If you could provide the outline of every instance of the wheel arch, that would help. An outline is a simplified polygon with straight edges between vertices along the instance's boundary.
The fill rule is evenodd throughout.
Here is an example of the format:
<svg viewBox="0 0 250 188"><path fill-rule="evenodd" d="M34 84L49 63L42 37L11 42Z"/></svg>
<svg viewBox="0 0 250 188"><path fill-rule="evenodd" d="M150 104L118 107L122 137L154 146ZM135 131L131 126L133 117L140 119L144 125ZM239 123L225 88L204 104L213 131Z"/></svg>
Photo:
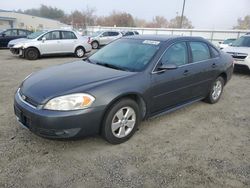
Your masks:
<svg viewBox="0 0 250 188"><path fill-rule="evenodd" d="M33 46L30 46L26 48L25 51L29 50L30 49L36 49L38 52L40 57L41 53L40 51L37 47Z"/></svg>
<svg viewBox="0 0 250 188"><path fill-rule="evenodd" d="M79 47L82 48L83 48L85 53L86 53L86 50L84 46L82 45L76 45L74 52L75 53L78 47L79 49Z"/></svg>
<svg viewBox="0 0 250 188"><path fill-rule="evenodd" d="M147 104L145 100L142 96L141 94L134 92L128 92L130 93L125 93L118 96L113 99L107 106L104 111L104 113L102 118L102 122L103 122L108 112L114 104L120 100L127 98L134 100L138 105L141 113L141 118L144 119L145 119L147 112ZM102 126L101 127L102 129Z"/></svg>
<svg viewBox="0 0 250 188"><path fill-rule="evenodd" d="M226 84L228 80L227 81L228 77L226 72L222 72L222 73L218 75L218 77L222 77L223 78L225 83L224 82L224 86Z"/></svg>

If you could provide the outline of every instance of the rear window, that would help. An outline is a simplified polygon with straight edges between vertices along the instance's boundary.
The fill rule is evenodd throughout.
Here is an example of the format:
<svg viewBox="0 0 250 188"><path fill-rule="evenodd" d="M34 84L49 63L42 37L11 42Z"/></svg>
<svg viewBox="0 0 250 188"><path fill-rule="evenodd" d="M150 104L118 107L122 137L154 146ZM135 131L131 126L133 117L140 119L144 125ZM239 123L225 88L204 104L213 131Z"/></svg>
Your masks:
<svg viewBox="0 0 250 188"><path fill-rule="evenodd" d="M192 42L188 43L190 44L193 60L193 62L196 62L206 60L211 58L210 56L210 52L207 44L206 44L202 42Z"/></svg>

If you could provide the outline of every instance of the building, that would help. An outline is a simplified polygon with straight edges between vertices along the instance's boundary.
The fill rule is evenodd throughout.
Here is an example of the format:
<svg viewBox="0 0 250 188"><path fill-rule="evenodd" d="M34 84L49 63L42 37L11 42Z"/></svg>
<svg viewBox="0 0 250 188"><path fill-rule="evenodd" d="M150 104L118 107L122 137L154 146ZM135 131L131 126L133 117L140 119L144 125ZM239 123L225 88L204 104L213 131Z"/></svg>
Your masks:
<svg viewBox="0 0 250 188"><path fill-rule="evenodd" d="M37 31L36 30L48 29L65 28L69 27L69 26L60 22L56 20L45 18L34 16L16 12L3 10L0 10L0 29L16 28L20 28L25 29Z"/></svg>

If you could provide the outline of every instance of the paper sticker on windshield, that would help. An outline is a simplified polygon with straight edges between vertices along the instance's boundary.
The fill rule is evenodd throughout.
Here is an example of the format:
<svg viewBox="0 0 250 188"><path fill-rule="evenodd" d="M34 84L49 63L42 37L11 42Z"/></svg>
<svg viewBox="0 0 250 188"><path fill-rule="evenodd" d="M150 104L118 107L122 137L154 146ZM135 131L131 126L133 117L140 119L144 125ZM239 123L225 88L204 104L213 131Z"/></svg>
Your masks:
<svg viewBox="0 0 250 188"><path fill-rule="evenodd" d="M143 44L146 44L157 45L161 42L157 41L149 40L145 40L144 39Z"/></svg>

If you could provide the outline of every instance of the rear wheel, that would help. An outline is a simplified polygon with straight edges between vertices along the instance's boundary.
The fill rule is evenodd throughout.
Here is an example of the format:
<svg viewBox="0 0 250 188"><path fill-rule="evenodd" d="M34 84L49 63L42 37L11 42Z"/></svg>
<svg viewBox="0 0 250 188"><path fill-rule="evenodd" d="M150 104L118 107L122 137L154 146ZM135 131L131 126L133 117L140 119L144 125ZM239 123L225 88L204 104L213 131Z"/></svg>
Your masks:
<svg viewBox="0 0 250 188"><path fill-rule="evenodd" d="M217 103L219 100L222 94L225 82L223 78L222 77L218 77L213 83L209 93L206 99L204 100L207 102L211 104Z"/></svg>
<svg viewBox="0 0 250 188"><path fill-rule="evenodd" d="M80 58L84 57L85 53L85 49L82 47L77 47L75 51L75 53L76 57Z"/></svg>
<svg viewBox="0 0 250 188"><path fill-rule="evenodd" d="M33 48L28 48L27 50L26 48L25 54L25 58L27 58L29 60L34 60L38 59L39 55L39 51L37 49Z"/></svg>
<svg viewBox="0 0 250 188"><path fill-rule="evenodd" d="M97 41L93 41L91 44L93 49L98 49L99 47L99 43Z"/></svg>
<svg viewBox="0 0 250 188"><path fill-rule="evenodd" d="M130 99L124 99L119 101L113 105L112 106L106 115L104 119L104 122L102 132L102 136L109 142L113 144L118 144L122 143L126 141L131 137L132 137L135 132L136 131L141 119L140 116L138 104L134 101Z"/></svg>

